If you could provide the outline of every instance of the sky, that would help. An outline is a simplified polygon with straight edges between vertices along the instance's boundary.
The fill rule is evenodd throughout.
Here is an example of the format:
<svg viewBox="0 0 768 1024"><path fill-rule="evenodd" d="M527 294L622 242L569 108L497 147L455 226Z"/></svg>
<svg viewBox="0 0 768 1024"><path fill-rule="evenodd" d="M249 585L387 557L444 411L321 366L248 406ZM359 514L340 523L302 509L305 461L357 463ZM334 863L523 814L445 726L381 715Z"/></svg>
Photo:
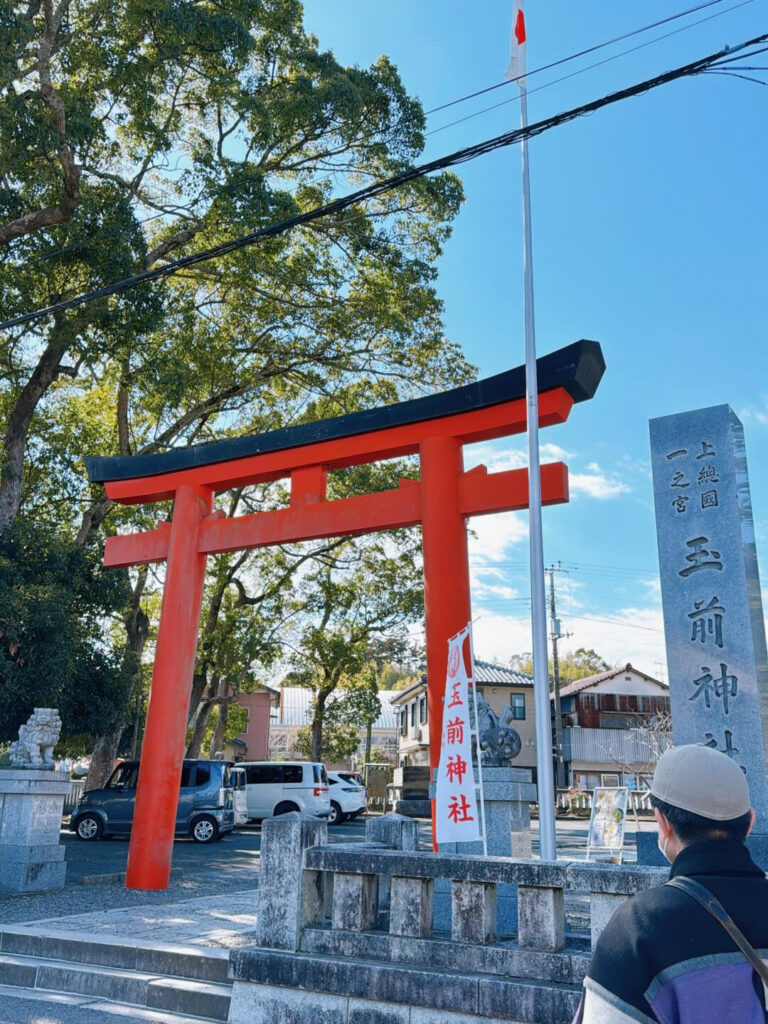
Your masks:
<svg viewBox="0 0 768 1024"><path fill-rule="evenodd" d="M554 580L565 651L593 647L611 664L631 664L666 680L648 432L650 418L726 403L741 417L745 428L764 604L768 606L768 254L768 87L709 73L670 84L547 132L530 143L536 336L539 356L584 337L600 341L608 369L593 401L576 405L567 423L541 431L542 462L561 459L569 465L571 501L543 512L545 565L562 565ZM526 4L529 118L532 122L768 31L768 0L729 0L535 76L532 70L692 7L702 0L644 3L531 1ZM407 91L421 99L426 111L502 80L509 54L512 0L484 0L472 6L453 0L305 0L305 26L345 64L366 66L385 53L398 68ZM457 167L467 197L439 266L438 290L444 301L445 330L485 377L524 363L520 151L511 146ZM471 521L470 557L476 657L501 661L531 648L527 513L510 513ZM429 115L425 159L432 159L519 126L518 86L512 85ZM466 468L483 461L491 471L526 465L524 436L465 449Z"/></svg>

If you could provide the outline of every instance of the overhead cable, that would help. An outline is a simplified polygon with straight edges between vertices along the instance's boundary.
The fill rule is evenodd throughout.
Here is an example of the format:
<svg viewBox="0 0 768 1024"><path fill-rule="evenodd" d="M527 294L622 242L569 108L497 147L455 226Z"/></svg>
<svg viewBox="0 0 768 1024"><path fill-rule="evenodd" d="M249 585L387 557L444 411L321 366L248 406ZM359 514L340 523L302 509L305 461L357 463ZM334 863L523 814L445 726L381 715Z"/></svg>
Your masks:
<svg viewBox="0 0 768 1024"><path fill-rule="evenodd" d="M646 48L705 22L728 13L755 1L753 0L742 0L733 6L692 23L655 37L569 73L527 90L528 96L549 88ZM426 132L427 136L431 136L506 105L517 102L517 96L513 97L480 109L462 117ZM562 63L572 58L566 58Z"/></svg>
<svg viewBox="0 0 768 1024"><path fill-rule="evenodd" d="M552 69L620 42L692 14L720 3L725 0L706 0L706 1L688 9L597 44L527 72L527 77ZM425 112L427 116L511 84L519 79L517 78L500 81L494 84L435 107Z"/></svg>
<svg viewBox="0 0 768 1024"><path fill-rule="evenodd" d="M717 66L716 61L768 41L768 32L732 47L726 47L714 53L651 78L521 128L509 131L429 162L408 169L388 178L380 180L337 199L232 240L169 262L158 267L94 290L0 322L0 330L6 330L122 292L139 285L172 275L178 271L239 250L302 225L339 213L348 208L394 190L437 171L453 167L499 149L542 134L547 131L610 105L641 94L673 81L698 74Z"/></svg>

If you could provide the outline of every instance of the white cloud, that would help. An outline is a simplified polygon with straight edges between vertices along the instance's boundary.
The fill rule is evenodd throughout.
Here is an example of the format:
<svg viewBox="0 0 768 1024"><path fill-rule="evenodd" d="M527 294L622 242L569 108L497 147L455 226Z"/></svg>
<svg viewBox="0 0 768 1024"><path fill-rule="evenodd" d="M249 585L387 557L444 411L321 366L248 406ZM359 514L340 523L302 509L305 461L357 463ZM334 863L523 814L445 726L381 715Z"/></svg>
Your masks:
<svg viewBox="0 0 768 1024"><path fill-rule="evenodd" d="M501 472L524 468L528 465L527 449L524 438L520 448L508 447L498 448L499 442L485 442L465 447L465 465L468 470L478 465L483 465L487 467L489 473ZM542 443L540 447L540 459L541 463L563 461L574 458L574 454L553 443Z"/></svg>
<svg viewBox="0 0 768 1024"><path fill-rule="evenodd" d="M657 606L618 608L610 614L587 610L580 615L565 619L564 624L571 635L568 641L568 649L574 650L580 647L593 648L610 664L625 664L630 661L634 666L652 676L662 673L665 678L666 652L661 608Z"/></svg>
<svg viewBox="0 0 768 1024"><path fill-rule="evenodd" d="M659 608L624 608L616 611L615 616L586 615L562 620L571 635L560 648L561 654L583 647L595 649L610 664L625 664L629 662L649 675L666 679L666 657L661 612ZM530 651L532 644L531 623L529 615L512 614L508 615L484 609L478 601L473 626L473 632L476 656L482 659L507 664L512 655Z"/></svg>
<svg viewBox="0 0 768 1024"><path fill-rule="evenodd" d="M744 422L750 422L762 426L768 425L768 394L762 394L759 399L760 405L757 407L751 406L740 409L738 414L740 419Z"/></svg>
<svg viewBox="0 0 768 1024"><path fill-rule="evenodd" d="M474 649L476 657L482 660L508 664L511 656L531 649L531 627L529 618L495 613L479 608L473 622L473 631Z"/></svg>
<svg viewBox="0 0 768 1024"><path fill-rule="evenodd" d="M614 473L605 473L596 462L590 462L587 468L588 472L582 473L569 473L569 489L572 497L585 496L600 500L609 500L630 492L631 488Z"/></svg>
<svg viewBox="0 0 768 1024"><path fill-rule="evenodd" d="M468 535L469 555L470 564L479 565L485 562L499 562L507 556L510 548L528 538L528 527L526 518L519 513L509 512L493 515L474 517L469 522L471 529L476 536Z"/></svg>

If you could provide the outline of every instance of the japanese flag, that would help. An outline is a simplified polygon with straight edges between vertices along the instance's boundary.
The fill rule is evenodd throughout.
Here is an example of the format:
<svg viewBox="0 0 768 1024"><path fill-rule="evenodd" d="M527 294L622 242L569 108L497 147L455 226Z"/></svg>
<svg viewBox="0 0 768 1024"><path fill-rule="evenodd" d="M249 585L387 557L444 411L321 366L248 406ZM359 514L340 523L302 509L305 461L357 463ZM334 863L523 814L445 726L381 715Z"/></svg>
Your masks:
<svg viewBox="0 0 768 1024"><path fill-rule="evenodd" d="M515 0L514 13L511 36L511 50L510 59L504 75L507 80L517 80L522 88L526 72L525 58L526 28L522 0Z"/></svg>

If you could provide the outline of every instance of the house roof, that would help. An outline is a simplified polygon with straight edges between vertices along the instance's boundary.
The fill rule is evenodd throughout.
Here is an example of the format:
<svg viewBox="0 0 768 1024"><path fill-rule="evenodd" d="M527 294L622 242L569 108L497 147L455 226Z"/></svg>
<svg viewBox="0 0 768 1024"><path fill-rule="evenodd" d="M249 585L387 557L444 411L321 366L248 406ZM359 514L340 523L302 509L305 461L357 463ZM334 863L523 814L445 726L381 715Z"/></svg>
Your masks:
<svg viewBox="0 0 768 1024"><path fill-rule="evenodd" d="M534 680L532 675L515 671L508 667L485 661L475 658L474 665L476 682L481 685L486 685L533 688ZM401 705L413 699L426 689L426 674L403 690L396 691L392 702Z"/></svg>
<svg viewBox="0 0 768 1024"><path fill-rule="evenodd" d="M313 695L311 690L300 687L281 687L282 704L278 722L272 724L299 726L300 727L309 725L311 720L311 706ZM395 712L390 703L392 697L396 695L396 691L380 690L381 713L372 725L373 730L396 730ZM333 703L334 697L333 693L328 701Z"/></svg>
<svg viewBox="0 0 768 1024"><path fill-rule="evenodd" d="M528 674L515 671L508 667L484 661L476 658L474 663L476 683L510 686L534 687L534 677Z"/></svg>
<svg viewBox="0 0 768 1024"><path fill-rule="evenodd" d="M662 689L669 690L668 684L648 675L629 664L615 668L587 677L573 681L560 689L560 698L568 697L625 673L630 672L640 676L644 679L657 685ZM549 696L554 700L554 691Z"/></svg>

